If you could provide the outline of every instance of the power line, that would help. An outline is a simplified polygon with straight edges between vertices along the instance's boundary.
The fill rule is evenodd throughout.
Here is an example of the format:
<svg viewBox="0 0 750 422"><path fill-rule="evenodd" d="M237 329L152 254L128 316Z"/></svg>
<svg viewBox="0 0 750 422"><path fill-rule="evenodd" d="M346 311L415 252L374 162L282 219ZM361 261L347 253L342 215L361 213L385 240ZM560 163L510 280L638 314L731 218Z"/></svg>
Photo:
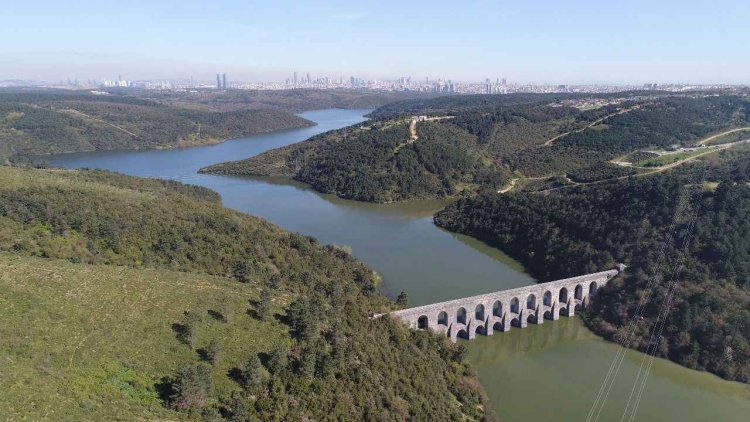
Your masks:
<svg viewBox="0 0 750 422"><path fill-rule="evenodd" d="M686 210L689 215L690 222L687 227L687 231L683 240L682 249L686 252L697 216L697 210L689 211L690 188L688 187L681 194L673 220L666 234L654 272L648 283L641 299L621 341L616 354L608 370L587 416L586 421L589 422L598 420L605 406L612 388L620 372L621 366L628 349L635 338L635 330L642 317L645 305L649 301L657 283L658 275L662 272L667 249L674 241L678 224L685 216ZM652 336L656 335L660 338L674 291L678 271L681 267L677 266L672 280L668 283L667 296L662 304L659 317L663 315L663 319L657 318ZM642 379L643 361L623 415L623 420L630 406L637 383L641 382L630 419L634 418L642 396L646 378L653 362L653 356ZM650 342L647 346L647 354L657 349ZM700 190L698 198L699 206L704 192ZM705 174L705 168L697 179L702 181ZM681 254L678 259L685 255Z"/></svg>
<svg viewBox="0 0 750 422"><path fill-rule="evenodd" d="M654 361L670 309L673 301L679 275L684 270L684 261L687 255L689 246L693 235L693 231L698 218L698 213L696 209L692 214L691 222L687 226L681 249L677 257L677 261L656 323L649 340L647 351L643 358L629 398L621 420L624 421L634 391L638 385L638 392L628 421L634 421L645 389L646 382L650 374L650 371ZM700 189L696 202L699 207L702 202L704 191ZM647 360L649 360L642 378L640 376L644 365ZM706 168L705 167L699 180L704 180ZM638 384L640 378L640 386Z"/></svg>

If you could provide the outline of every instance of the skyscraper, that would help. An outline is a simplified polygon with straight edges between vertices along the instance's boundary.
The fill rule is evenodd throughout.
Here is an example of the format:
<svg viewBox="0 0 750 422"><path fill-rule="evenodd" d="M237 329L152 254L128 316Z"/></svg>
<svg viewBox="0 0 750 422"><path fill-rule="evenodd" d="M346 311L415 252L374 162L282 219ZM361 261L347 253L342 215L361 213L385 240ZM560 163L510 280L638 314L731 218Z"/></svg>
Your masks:
<svg viewBox="0 0 750 422"><path fill-rule="evenodd" d="M226 74L224 74L226 73L222 74L222 88L226 90L227 89L227 85Z"/></svg>
<svg viewBox="0 0 750 422"><path fill-rule="evenodd" d="M298 76L297 72L294 72L293 80L294 84L295 87L298 83Z"/></svg>
<svg viewBox="0 0 750 422"><path fill-rule="evenodd" d="M216 87L217 89L221 89L222 85L221 84L220 76L217 72L216 77Z"/></svg>
<svg viewBox="0 0 750 422"><path fill-rule="evenodd" d="M310 85L311 81L310 73L307 73L306 76L306 81L308 85L309 83Z"/></svg>

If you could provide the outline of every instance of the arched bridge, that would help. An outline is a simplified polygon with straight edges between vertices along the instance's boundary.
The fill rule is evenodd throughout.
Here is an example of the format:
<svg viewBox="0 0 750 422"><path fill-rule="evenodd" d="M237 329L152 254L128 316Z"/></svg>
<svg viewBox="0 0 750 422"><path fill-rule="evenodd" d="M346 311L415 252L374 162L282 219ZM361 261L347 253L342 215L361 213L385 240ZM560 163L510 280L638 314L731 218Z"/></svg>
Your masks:
<svg viewBox="0 0 750 422"><path fill-rule="evenodd" d="M458 337L474 339L477 334L492 335L494 330L507 331L512 325L523 329L529 322L539 324L543 323L544 319L557 320L560 315L573 316L576 310L586 306L599 288L605 285L625 268L621 263L616 269L490 293L395 311L388 314L408 323L412 328L427 329L446 334L454 343Z"/></svg>

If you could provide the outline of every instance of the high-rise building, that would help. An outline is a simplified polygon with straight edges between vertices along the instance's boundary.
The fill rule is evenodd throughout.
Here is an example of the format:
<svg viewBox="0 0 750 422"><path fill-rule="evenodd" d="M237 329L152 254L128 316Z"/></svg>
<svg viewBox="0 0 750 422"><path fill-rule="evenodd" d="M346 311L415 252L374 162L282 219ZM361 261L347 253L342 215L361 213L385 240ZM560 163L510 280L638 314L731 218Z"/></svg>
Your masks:
<svg viewBox="0 0 750 422"><path fill-rule="evenodd" d="M293 80L294 86L297 86L298 82L298 75L296 71L295 71L293 76Z"/></svg>
<svg viewBox="0 0 750 422"><path fill-rule="evenodd" d="M311 81L310 73L307 73L306 76L306 81L308 85L309 83L310 85Z"/></svg>
<svg viewBox="0 0 750 422"><path fill-rule="evenodd" d="M227 89L227 85L226 74L224 74L226 73L222 74L222 87L225 91Z"/></svg>
<svg viewBox="0 0 750 422"><path fill-rule="evenodd" d="M216 77L216 87L217 89L221 89L222 87L220 76L217 72Z"/></svg>

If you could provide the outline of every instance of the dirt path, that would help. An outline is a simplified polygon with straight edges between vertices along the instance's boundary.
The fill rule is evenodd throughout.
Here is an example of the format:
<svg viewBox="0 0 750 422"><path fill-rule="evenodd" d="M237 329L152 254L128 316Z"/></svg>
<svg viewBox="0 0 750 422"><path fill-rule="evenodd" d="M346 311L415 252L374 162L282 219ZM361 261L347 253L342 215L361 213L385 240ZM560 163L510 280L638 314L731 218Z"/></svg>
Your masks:
<svg viewBox="0 0 750 422"><path fill-rule="evenodd" d="M547 140L544 144L545 146L549 146L556 140L573 133L578 133L597 125L608 119L617 115L624 114L631 111L639 109L642 105L637 105L630 108L621 110L617 112L607 115L590 123L582 128L564 133L556 136Z"/></svg>
<svg viewBox="0 0 750 422"><path fill-rule="evenodd" d="M673 163L663 166L651 168L644 167L628 166L627 167L653 170L632 175L628 175L610 179L606 179L590 182L574 182L569 185L538 191L534 193L544 192L548 192L562 189L574 186L582 186L599 184L609 182L615 180L622 180L651 175L669 170L692 161L703 156L731 148L739 144L750 143L750 139L729 143L720 145L701 153Z"/></svg>
<svg viewBox="0 0 750 422"><path fill-rule="evenodd" d="M417 122L422 121L436 121L450 119L455 118L455 116L441 116L439 117L433 117L421 119L418 117L412 117L409 128L410 128L410 139L407 143L412 143L416 141L418 137L416 129Z"/></svg>
<svg viewBox="0 0 750 422"><path fill-rule="evenodd" d="M744 127L732 129L718 134L713 135L698 142L696 145L704 145L712 140L722 136L728 134L744 130L750 130L750 126L746 126L748 127Z"/></svg>
<svg viewBox="0 0 750 422"><path fill-rule="evenodd" d="M62 110L57 110L61 112L66 112L78 115L98 122L108 125L125 133L137 139L139 136L131 132L126 129L119 126L106 121L86 114L77 110L73 109L66 109Z"/></svg>
<svg viewBox="0 0 750 422"><path fill-rule="evenodd" d="M455 116L442 116L440 117L436 117L426 118L422 119L418 117L412 117L409 125L410 137L407 141L402 143L398 145L394 148L394 154L397 154L400 150L402 148L417 141L419 137L418 138L416 127L418 122L423 121L435 121L455 118Z"/></svg>
<svg viewBox="0 0 750 422"><path fill-rule="evenodd" d="M511 179L509 185L497 191L497 193L505 193L509 192L515 188L519 180L523 179L528 181L549 179L548 178L551 176L539 176L535 177L531 177L515 178Z"/></svg>
<svg viewBox="0 0 750 422"><path fill-rule="evenodd" d="M518 179L516 178L512 178L509 184L509 185L497 191L497 193L506 193L512 190L515 186Z"/></svg>

